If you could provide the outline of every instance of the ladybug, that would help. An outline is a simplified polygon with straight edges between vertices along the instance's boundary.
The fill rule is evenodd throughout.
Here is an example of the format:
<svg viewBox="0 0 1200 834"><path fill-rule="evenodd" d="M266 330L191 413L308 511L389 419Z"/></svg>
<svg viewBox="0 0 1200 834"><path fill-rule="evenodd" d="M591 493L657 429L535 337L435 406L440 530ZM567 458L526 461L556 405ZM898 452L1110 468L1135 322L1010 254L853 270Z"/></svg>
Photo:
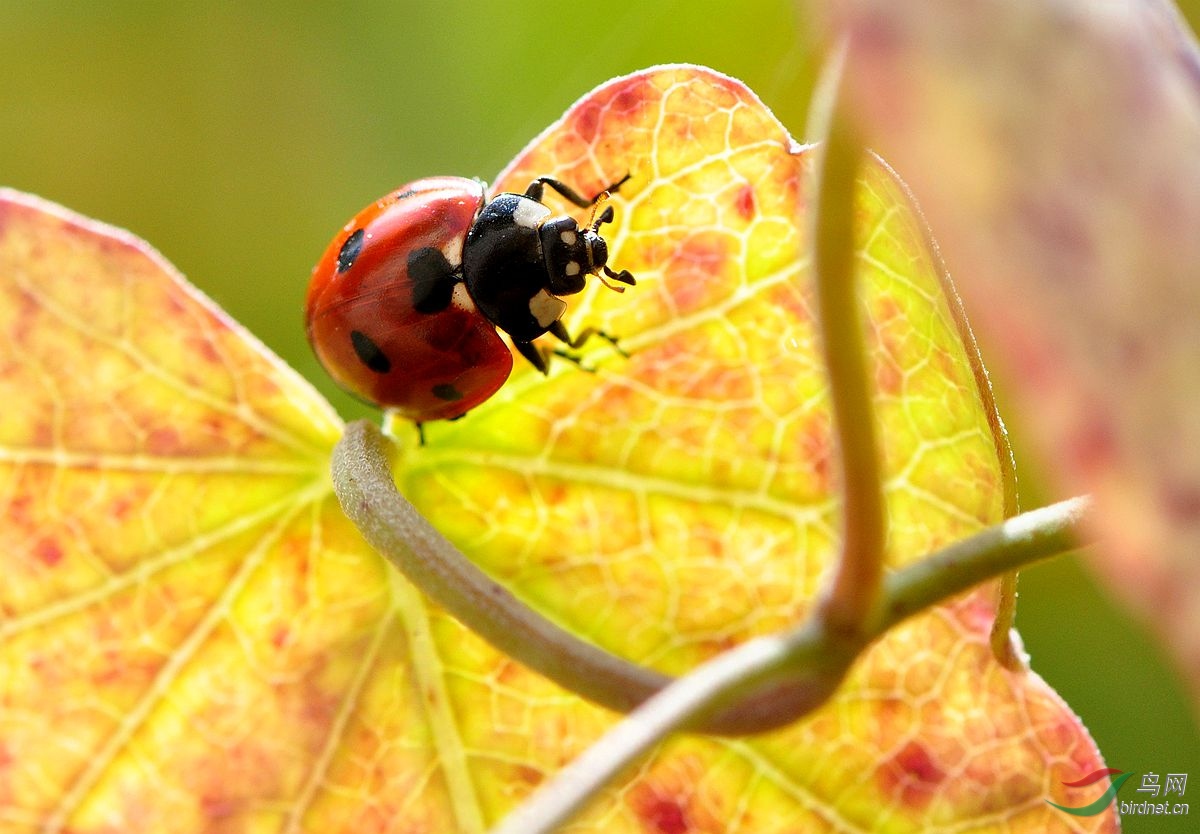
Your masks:
<svg viewBox="0 0 1200 834"><path fill-rule="evenodd" d="M554 178L538 177L523 194L501 193L489 201L480 181L455 177L418 179L371 204L352 219L332 241L314 270L306 298L306 335L321 363L340 385L361 398L397 412L417 422L458 418L493 395L510 376L513 355L496 329L506 332L519 353L545 374L551 352L532 343L547 332L576 349L593 333L616 343L610 335L589 329L573 339L560 320L568 305L560 297L580 292L590 274L617 292L636 282L628 271L615 272L607 265L608 249L599 227L613 220L612 206L598 207L623 180L590 201ZM594 215L583 229L571 216L556 216L541 200L546 186Z"/></svg>

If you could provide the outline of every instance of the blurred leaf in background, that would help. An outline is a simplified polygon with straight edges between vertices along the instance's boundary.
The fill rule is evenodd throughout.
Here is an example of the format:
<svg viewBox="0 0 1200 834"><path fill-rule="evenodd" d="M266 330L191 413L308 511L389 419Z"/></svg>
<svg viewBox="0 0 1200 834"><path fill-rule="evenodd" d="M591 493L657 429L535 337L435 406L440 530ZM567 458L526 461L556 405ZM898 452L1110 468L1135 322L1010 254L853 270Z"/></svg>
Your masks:
<svg viewBox="0 0 1200 834"><path fill-rule="evenodd" d="M571 8L531 2L355 3L333 6L213 3L195 7L139 3L8 2L0 10L0 183L39 194L134 232L155 244L192 280L321 388L348 419L368 412L335 389L313 361L301 330L301 304L310 268L335 230L366 202L408 180L437 173L490 178L579 95L608 78L657 63L683 61L706 64L747 82L801 138L816 62L807 45L805 23L790 0L749 0L735 4L678 0L628 0ZM1063 559L1025 574L1019 623L1037 669L1081 715L1112 765L1124 770L1200 771L1200 736L1182 689L1143 627L1117 612L1076 565ZM1126 830L1154 830L1152 821L1129 819ZM1181 6L1195 27L1200 1ZM1026 490L1025 507L1036 506L1036 491Z"/></svg>

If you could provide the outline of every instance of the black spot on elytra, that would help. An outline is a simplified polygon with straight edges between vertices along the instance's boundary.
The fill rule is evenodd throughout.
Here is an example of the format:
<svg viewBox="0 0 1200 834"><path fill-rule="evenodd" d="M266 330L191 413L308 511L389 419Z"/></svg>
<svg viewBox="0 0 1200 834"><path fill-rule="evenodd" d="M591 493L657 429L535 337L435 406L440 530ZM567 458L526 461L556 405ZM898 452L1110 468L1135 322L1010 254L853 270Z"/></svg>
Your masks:
<svg viewBox="0 0 1200 834"><path fill-rule="evenodd" d="M360 331L354 330L351 334L351 342L356 354L366 367L376 373L385 374L391 370L391 362L376 343Z"/></svg>
<svg viewBox="0 0 1200 834"><path fill-rule="evenodd" d="M449 306L457 277L453 268L441 250L434 247L423 247L410 253L407 262L408 275L411 287L413 308L420 313L429 314L440 312Z"/></svg>
<svg viewBox="0 0 1200 834"><path fill-rule="evenodd" d="M442 400L450 402L461 400L464 395L452 384L441 384L433 386L431 390L436 397Z"/></svg>
<svg viewBox="0 0 1200 834"><path fill-rule="evenodd" d="M394 199L398 201L406 199L416 194L418 192L414 189L405 189L407 190L396 192L394 195Z"/></svg>
<svg viewBox="0 0 1200 834"><path fill-rule="evenodd" d="M364 230L359 228L352 233L343 244L337 257L336 268L338 274L346 272L354 263L361 251L364 237Z"/></svg>

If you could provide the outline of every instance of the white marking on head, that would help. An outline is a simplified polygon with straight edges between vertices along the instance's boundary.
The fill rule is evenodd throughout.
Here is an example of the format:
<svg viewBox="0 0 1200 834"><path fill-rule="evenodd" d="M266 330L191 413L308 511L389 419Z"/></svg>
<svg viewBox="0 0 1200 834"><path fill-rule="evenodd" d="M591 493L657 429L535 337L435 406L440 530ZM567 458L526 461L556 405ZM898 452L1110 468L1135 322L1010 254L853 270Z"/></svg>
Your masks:
<svg viewBox="0 0 1200 834"><path fill-rule="evenodd" d="M563 244L570 246L573 246L577 240L577 233L573 230L567 229L560 232L560 238Z"/></svg>
<svg viewBox="0 0 1200 834"><path fill-rule="evenodd" d="M580 264L575 261L571 261L566 264L564 270L565 274L570 277L578 275L581 270Z"/></svg>
<svg viewBox="0 0 1200 834"><path fill-rule="evenodd" d="M550 294L546 289L542 289L530 299L529 308L531 314L540 327L547 328L560 318L567 309L567 304L561 299Z"/></svg>
<svg viewBox="0 0 1200 834"><path fill-rule="evenodd" d="M520 199L513 213L513 220L516 225L533 229L538 228L543 220L551 214L549 208L531 199Z"/></svg>

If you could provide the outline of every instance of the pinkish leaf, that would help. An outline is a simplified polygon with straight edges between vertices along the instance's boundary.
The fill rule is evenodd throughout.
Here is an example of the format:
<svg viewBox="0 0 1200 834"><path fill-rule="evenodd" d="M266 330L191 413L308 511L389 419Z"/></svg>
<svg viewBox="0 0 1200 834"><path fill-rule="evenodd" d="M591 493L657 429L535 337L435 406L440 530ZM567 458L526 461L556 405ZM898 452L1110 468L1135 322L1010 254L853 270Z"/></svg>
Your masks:
<svg viewBox="0 0 1200 834"><path fill-rule="evenodd" d="M1193 39L1168 3L1099 4L1078 0L1045 4L898 4L873 0L840 0L830 4L829 31L849 37L848 80L872 146L885 154L915 187L983 339L1016 400L1015 418L1040 451L1046 474L1064 493L1094 492L1099 504L1095 525L1103 541L1096 564L1116 592L1154 621L1194 684L1200 686L1200 296L1200 58Z"/></svg>

